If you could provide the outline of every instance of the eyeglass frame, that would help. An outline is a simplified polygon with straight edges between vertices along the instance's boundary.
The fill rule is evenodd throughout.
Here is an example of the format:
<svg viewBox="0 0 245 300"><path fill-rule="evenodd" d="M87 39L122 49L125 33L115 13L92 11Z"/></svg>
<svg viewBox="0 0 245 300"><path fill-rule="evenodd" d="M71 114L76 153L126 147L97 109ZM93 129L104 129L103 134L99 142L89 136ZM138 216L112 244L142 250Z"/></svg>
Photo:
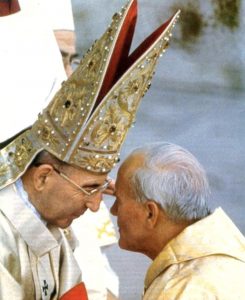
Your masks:
<svg viewBox="0 0 245 300"><path fill-rule="evenodd" d="M102 192L107 189L112 180L110 179L106 179L104 184L101 185L97 188L93 189L89 192L85 189L79 185L71 179L65 174L56 168L53 164L48 164L51 165L54 171L58 174L64 179L71 184L77 188L81 191L87 196L91 196L98 192ZM44 163L38 163L34 165L37 167L42 164Z"/></svg>

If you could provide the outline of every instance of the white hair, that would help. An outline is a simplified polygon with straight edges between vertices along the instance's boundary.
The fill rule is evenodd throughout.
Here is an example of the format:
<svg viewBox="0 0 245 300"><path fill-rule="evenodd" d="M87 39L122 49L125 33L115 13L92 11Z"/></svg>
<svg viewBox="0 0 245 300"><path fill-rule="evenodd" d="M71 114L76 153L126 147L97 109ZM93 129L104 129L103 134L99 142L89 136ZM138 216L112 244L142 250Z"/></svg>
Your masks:
<svg viewBox="0 0 245 300"><path fill-rule="evenodd" d="M137 201L143 202L149 200L153 200L158 203L169 217L176 221L192 221L202 219L211 213L207 203L210 193L209 185L207 179L204 169L193 155L188 151L177 145L163 142L146 146L133 151L131 155L139 154L143 154L144 162L142 166L135 171L132 177L132 187L136 195Z"/></svg>

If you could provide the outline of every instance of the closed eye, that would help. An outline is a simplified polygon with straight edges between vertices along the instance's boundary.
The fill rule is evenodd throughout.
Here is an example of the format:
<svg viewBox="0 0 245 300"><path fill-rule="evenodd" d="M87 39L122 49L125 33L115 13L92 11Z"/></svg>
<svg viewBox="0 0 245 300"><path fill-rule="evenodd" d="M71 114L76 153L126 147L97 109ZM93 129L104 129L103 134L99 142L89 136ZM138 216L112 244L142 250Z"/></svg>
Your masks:
<svg viewBox="0 0 245 300"><path fill-rule="evenodd" d="M98 184L94 185L89 185L83 186L81 187L87 190L91 190L96 189L101 186Z"/></svg>

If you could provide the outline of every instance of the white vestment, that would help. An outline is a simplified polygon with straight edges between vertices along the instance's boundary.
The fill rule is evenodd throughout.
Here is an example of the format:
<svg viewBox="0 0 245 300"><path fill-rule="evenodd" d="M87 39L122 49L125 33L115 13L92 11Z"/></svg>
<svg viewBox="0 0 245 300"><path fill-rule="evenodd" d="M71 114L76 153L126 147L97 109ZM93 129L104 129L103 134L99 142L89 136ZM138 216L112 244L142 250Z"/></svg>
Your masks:
<svg viewBox="0 0 245 300"><path fill-rule="evenodd" d="M52 299L53 300L58 299L66 292L76 285L81 282L81 273L69 244L63 232L55 226L47 226L35 215L31 209L27 207L18 194L15 185L13 184L0 191L0 247L1 251L0 260L0 300Z"/></svg>

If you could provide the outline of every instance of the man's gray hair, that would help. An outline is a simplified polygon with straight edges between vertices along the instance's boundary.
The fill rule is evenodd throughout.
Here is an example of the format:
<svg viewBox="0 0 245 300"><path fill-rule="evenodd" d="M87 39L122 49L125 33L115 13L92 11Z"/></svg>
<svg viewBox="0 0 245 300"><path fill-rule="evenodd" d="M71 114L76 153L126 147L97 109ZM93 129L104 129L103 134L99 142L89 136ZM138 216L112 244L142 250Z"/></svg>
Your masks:
<svg viewBox="0 0 245 300"><path fill-rule="evenodd" d="M131 154L143 154L144 158L144 165L136 170L132 177L132 187L136 195L137 200L143 202L149 200L153 200L158 203L169 217L176 221L192 221L202 219L211 213L207 203L210 193L209 185L207 179L204 169L193 155L188 151L177 145L164 142L150 145L134 150Z"/></svg>

